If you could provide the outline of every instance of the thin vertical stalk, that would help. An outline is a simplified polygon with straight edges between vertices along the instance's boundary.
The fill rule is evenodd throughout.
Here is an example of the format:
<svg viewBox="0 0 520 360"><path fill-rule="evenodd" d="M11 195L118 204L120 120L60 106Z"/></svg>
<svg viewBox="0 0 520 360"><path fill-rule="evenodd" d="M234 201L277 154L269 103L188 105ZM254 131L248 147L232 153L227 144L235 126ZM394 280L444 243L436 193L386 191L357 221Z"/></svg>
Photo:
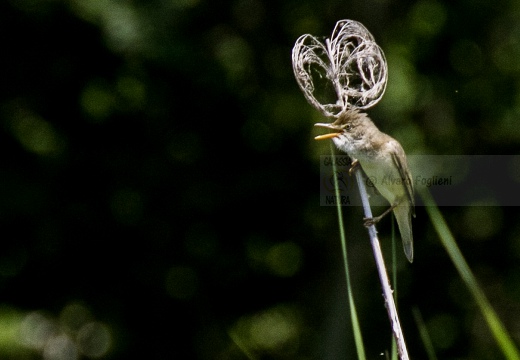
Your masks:
<svg viewBox="0 0 520 360"><path fill-rule="evenodd" d="M412 311L419 330L419 334L422 340L428 356L428 360L438 360L435 353L433 344L428 332L426 325L418 308L414 307Z"/></svg>
<svg viewBox="0 0 520 360"><path fill-rule="evenodd" d="M407 349L394 300L385 265L376 230L375 225L368 226L368 231L371 243L382 288L388 314L395 340L397 344L398 353L401 360L408 360L409 358ZM355 172L356 178L362 201L365 218L373 218L365 185L360 167L356 167Z"/></svg>
<svg viewBox="0 0 520 360"><path fill-rule="evenodd" d="M348 264L346 239L344 227L341 202L338 200L340 199L339 186L337 176L337 171L336 162L333 160L333 175L337 207L337 211L340 234L344 264L348 295L352 326L357 353L359 360L364 360L366 359L361 332L353 295L350 279L349 268ZM331 141L330 146L331 154L334 154L334 149Z"/></svg>
<svg viewBox="0 0 520 360"><path fill-rule="evenodd" d="M395 233L395 219L392 215L391 229L392 259L392 282L394 286L393 297L395 302L397 303L397 296L398 298L397 291L397 255L396 242L397 244ZM397 352L397 345L394 337L392 338L391 355L391 360L397 360L398 355ZM397 304L396 307L397 309Z"/></svg>

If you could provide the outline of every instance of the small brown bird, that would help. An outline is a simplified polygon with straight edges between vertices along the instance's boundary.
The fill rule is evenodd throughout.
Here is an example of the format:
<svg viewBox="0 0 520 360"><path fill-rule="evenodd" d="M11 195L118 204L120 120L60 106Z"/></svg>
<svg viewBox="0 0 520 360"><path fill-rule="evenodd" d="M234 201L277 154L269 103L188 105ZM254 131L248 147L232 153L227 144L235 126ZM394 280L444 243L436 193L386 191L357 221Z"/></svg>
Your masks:
<svg viewBox="0 0 520 360"><path fill-rule="evenodd" d="M318 123L314 126L327 128L336 131L329 134L317 136L315 140L332 139L339 150L346 152L353 161L353 166L360 165L364 172L384 198L388 200L391 207L379 216L371 219L365 219L365 226L375 224L384 216L393 210L401 235L406 256L409 261L413 262L413 239L411 223L411 215L415 217L414 208L414 192L411 174L408 166L405 152L399 142L388 135L379 130L366 114L362 113L355 109L349 109L340 115L334 123Z"/></svg>

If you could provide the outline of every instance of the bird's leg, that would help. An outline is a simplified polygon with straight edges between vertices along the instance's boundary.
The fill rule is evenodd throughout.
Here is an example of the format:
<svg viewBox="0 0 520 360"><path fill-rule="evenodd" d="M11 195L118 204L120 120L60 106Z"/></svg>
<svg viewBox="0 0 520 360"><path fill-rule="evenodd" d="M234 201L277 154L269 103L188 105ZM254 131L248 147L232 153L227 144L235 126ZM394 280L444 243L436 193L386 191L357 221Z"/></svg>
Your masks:
<svg viewBox="0 0 520 360"><path fill-rule="evenodd" d="M379 222L382 218L394 209L397 205L398 204L394 204L379 216L371 218L363 218L365 227L370 227L368 226L374 225Z"/></svg>
<svg viewBox="0 0 520 360"><path fill-rule="evenodd" d="M353 159L353 160L350 167L348 171L350 177L353 173L360 165L359 164L359 162L357 159Z"/></svg>

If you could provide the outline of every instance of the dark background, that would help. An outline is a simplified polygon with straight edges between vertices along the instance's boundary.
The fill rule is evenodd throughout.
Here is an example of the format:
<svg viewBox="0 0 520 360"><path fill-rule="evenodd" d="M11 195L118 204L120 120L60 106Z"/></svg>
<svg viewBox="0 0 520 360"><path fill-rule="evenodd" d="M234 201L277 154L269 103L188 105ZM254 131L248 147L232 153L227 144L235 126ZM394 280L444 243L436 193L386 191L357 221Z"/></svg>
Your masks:
<svg viewBox="0 0 520 360"><path fill-rule="evenodd" d="M0 359L144 358L149 359L351 359L355 357L335 207L319 206L320 155L330 154L329 142L317 143L312 123L326 120L306 102L295 81L291 65L291 49L297 37L306 33L328 37L338 19L360 20L372 33L388 58L389 82L383 101L368 112L380 128L400 141L408 154L518 154L520 142L520 7L515 1L376 1L160 0L144 1L88 0L12 0L0 2L0 196ZM407 263L398 244L398 303L411 358L427 358L411 309L420 310L439 359L496 359L502 357L482 317L441 245L423 208L418 206L414 227L416 255L413 265ZM496 206L491 185L482 200L441 209L463 252L493 306L516 342L520 344L520 235L518 208ZM352 281L368 359L379 359L390 347L391 333L360 208L347 206L344 210ZM390 217L378 226L385 257L390 260ZM520 163L510 167L517 180Z"/></svg>

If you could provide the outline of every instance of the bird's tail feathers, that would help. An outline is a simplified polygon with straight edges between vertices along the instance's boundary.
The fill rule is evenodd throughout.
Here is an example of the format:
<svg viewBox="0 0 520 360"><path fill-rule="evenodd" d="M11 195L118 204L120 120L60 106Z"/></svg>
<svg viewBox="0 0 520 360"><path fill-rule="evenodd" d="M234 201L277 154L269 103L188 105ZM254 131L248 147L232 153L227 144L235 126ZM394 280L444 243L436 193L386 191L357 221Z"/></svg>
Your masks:
<svg viewBox="0 0 520 360"><path fill-rule="evenodd" d="M413 239L411 223L411 207L408 204L404 205L399 205L395 207L393 211L397 221L403 243L404 251L406 256L410 263L414 262L413 261Z"/></svg>

